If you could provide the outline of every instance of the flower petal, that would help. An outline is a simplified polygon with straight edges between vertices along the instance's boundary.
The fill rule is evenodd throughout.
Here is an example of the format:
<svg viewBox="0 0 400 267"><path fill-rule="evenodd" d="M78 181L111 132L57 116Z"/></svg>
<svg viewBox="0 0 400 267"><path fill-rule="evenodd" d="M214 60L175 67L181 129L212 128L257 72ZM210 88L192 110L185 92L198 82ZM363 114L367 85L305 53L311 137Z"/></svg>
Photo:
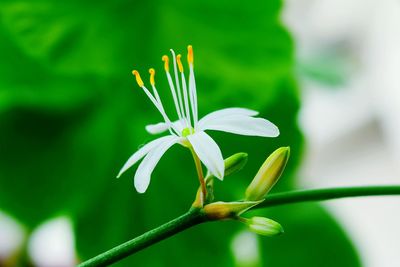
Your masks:
<svg viewBox="0 0 400 267"><path fill-rule="evenodd" d="M130 157L121 169L117 176L118 179L127 169L128 169L132 166L138 161L142 158L154 148L171 138L171 136L165 136L154 140L143 146Z"/></svg>
<svg viewBox="0 0 400 267"><path fill-rule="evenodd" d="M244 108L239 108L236 107L232 108L227 108L215 111L208 114L201 119L198 123L198 127L201 128L205 124L216 119L220 119L226 116L238 115L249 116L254 116L258 115L258 112L256 111Z"/></svg>
<svg viewBox="0 0 400 267"><path fill-rule="evenodd" d="M168 124L164 122L160 122L160 123L148 125L145 127L146 131L150 133L151 134L158 134L168 130ZM177 120L177 121L172 122L173 126L180 132L182 132L182 131L185 127L184 123L181 121Z"/></svg>
<svg viewBox="0 0 400 267"><path fill-rule="evenodd" d="M136 189L139 193L144 193L148 187L150 182L151 174L159 161L165 152L173 145L178 142L180 138L176 136L168 136L168 139L166 139L152 150L149 152L140 164L135 174L134 179L134 185Z"/></svg>
<svg viewBox="0 0 400 267"><path fill-rule="evenodd" d="M277 137L279 134L279 129L274 124L267 120L262 118L256 118L240 115L235 116L226 116L222 118L216 119L212 121L208 121L200 130L215 130L233 133L235 134L251 136L272 137Z"/></svg>
<svg viewBox="0 0 400 267"><path fill-rule="evenodd" d="M220 150L218 146L212 138L204 132L200 131L186 137L193 147L194 150L200 159L213 175L222 180L224 176L224 161Z"/></svg>
<svg viewBox="0 0 400 267"><path fill-rule="evenodd" d="M163 132L167 130L168 130L168 124L164 122L160 122L160 123L148 125L145 128L148 133L153 134L158 134Z"/></svg>

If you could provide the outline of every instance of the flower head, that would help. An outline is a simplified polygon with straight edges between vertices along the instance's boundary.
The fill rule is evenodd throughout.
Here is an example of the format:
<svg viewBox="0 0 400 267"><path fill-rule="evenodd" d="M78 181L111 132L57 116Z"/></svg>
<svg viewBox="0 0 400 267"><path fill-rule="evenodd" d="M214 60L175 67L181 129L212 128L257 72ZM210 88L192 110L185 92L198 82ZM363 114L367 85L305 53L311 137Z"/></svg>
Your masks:
<svg viewBox="0 0 400 267"><path fill-rule="evenodd" d="M275 137L279 135L279 131L277 127L266 119L253 117L259 112L243 108L228 108L212 112L198 120L197 93L194 72L194 59L192 46L188 45L187 59L189 72L187 83L180 54L176 55L171 48L173 67L173 77L170 72L169 56L164 55L162 58L166 75L175 107L177 119L173 122L167 114L155 85L155 69L149 69L151 91L145 86L138 71L132 72L136 79L137 83L143 90L162 116L163 122L153 125L146 126L146 130L153 135L169 130L169 135L158 138L145 145L131 156L122 168L117 177L144 157L135 174L134 181L135 187L139 193L144 193L149 184L151 175L156 165L166 151L173 145L178 143L191 149L214 176L222 180L224 176L224 161L220 149L214 140L204 130L214 130L228 132L236 134L252 136Z"/></svg>

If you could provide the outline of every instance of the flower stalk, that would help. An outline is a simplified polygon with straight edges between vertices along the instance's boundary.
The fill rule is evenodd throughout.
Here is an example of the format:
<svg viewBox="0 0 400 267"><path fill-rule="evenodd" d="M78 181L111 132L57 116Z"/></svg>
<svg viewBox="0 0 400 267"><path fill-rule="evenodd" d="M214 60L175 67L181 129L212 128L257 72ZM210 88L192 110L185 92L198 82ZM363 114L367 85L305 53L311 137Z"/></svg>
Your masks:
<svg viewBox="0 0 400 267"><path fill-rule="evenodd" d="M195 164L198 178L199 179L200 187L201 188L197 193L195 202L193 203L193 207L199 207L197 208L203 207L204 203L204 201L207 195L207 191L205 181L201 164L200 160L193 148L190 148Z"/></svg>

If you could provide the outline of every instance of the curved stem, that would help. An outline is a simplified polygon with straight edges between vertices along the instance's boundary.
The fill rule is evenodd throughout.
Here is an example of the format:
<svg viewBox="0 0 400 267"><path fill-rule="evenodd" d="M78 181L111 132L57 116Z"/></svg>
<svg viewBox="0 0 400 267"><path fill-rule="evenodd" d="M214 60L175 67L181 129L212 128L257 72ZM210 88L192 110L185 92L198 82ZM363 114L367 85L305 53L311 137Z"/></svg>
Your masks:
<svg viewBox="0 0 400 267"><path fill-rule="evenodd" d="M200 184L201 190L202 195L201 195L199 200L196 198L196 202L200 200L199 206L202 207L204 203L205 197L206 199L207 191L205 181L202 168L200 159L199 158L193 148L191 146L190 150L192 154L195 164Z"/></svg>
<svg viewBox="0 0 400 267"><path fill-rule="evenodd" d="M88 260L78 265L78 267L84 267L107 266L118 261L143 249L158 242L200 223L204 221L204 215L200 209L191 209L190 211L166 223L143 234L133 239L115 247Z"/></svg>
<svg viewBox="0 0 400 267"><path fill-rule="evenodd" d="M94 257L78 265L78 267L86 267L105 266L116 262L143 249L180 232L200 223L208 221L201 209L197 208L189 211L181 216L170 221L135 238ZM333 188L323 189L304 190L271 194L266 198L264 202L253 208L262 208L287 204L311 201L318 201L350 197L372 196L385 195L400 195L400 185L394 186L376 186L354 187Z"/></svg>
<svg viewBox="0 0 400 267"><path fill-rule="evenodd" d="M321 201L325 200L351 197L355 197L387 195L400 195L400 187L398 184L393 186L373 186L351 187L316 189L306 190L292 191L280 193L271 194L267 196L263 203L260 204L253 208L254 209L287 204L311 201Z"/></svg>

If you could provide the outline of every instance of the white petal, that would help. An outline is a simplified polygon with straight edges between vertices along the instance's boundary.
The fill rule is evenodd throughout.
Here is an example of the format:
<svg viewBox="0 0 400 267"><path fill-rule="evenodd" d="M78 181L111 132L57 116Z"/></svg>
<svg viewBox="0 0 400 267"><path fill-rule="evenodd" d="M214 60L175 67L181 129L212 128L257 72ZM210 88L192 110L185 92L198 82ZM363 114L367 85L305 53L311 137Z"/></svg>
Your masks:
<svg viewBox="0 0 400 267"><path fill-rule="evenodd" d="M168 124L164 122L160 122L160 123L148 125L145 127L146 131L150 133L151 134L158 134L163 132L167 130L168 130Z"/></svg>
<svg viewBox="0 0 400 267"><path fill-rule="evenodd" d="M279 129L274 124L267 120L262 118L256 118L245 116L239 115L237 116L228 116L218 119L211 121L204 125L200 130L215 130L233 133L235 134L251 136L271 137L275 137L279 135Z"/></svg>
<svg viewBox="0 0 400 267"><path fill-rule="evenodd" d="M134 179L134 183L136 190L140 193L144 193L148 187L150 182L151 174L159 161L165 152L173 145L178 142L180 138L176 136L168 136L168 139L166 139L160 144L148 153L139 166L135 174Z"/></svg>
<svg viewBox="0 0 400 267"><path fill-rule="evenodd" d="M192 135L187 136L187 138L193 147L194 150L200 159L203 163L213 175L222 180L224 176L224 161L220 150L218 146L212 138L204 132L200 131Z"/></svg>
<svg viewBox="0 0 400 267"><path fill-rule="evenodd" d="M198 127L201 128L207 123L216 119L220 119L227 116L239 115L248 116L254 116L258 115L258 112L256 111L244 108L225 108L227 109L223 109L212 112L208 114L201 119L198 124Z"/></svg>
<svg viewBox="0 0 400 267"><path fill-rule="evenodd" d="M142 158L154 148L158 146L160 144L172 137L170 136L165 136L154 140L147 144L142 147L131 156L124 165L118 174L117 177L118 178L128 169L132 166L138 161Z"/></svg>
<svg viewBox="0 0 400 267"><path fill-rule="evenodd" d="M160 123L148 125L145 127L146 131L150 133L151 134L158 134L168 130L168 124L164 122L160 122ZM185 126L184 122L178 120L173 122L172 123L175 128L176 129L181 133Z"/></svg>

